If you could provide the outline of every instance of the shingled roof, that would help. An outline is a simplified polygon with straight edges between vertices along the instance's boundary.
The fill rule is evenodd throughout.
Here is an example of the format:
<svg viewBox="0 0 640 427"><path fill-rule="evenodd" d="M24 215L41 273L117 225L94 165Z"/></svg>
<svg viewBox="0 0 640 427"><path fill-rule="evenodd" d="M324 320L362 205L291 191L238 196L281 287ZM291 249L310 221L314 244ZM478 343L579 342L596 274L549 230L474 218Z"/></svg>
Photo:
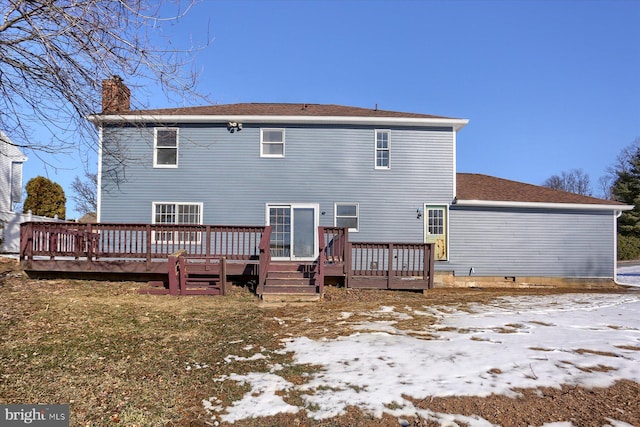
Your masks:
<svg viewBox="0 0 640 427"><path fill-rule="evenodd" d="M547 203L593 205L601 205L626 207L627 205L614 201L601 199L548 188L546 187L513 181L481 174L457 173L457 191L456 200L461 201L519 202L524 203Z"/></svg>
<svg viewBox="0 0 640 427"><path fill-rule="evenodd" d="M238 103L236 104L225 104L205 106L159 109L122 111L117 114L122 115L180 115L184 116L193 115L229 116L235 115L240 116L303 116L318 117L322 116L335 117L380 117L449 119L449 117L423 114L380 110L376 108L366 108L346 106L331 104L287 103Z"/></svg>

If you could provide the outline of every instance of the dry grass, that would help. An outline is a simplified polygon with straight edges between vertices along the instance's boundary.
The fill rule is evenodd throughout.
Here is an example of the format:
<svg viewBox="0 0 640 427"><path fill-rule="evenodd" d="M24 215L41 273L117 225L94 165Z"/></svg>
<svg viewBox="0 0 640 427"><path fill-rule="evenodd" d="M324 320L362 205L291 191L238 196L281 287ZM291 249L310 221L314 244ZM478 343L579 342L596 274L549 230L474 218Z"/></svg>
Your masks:
<svg viewBox="0 0 640 427"><path fill-rule="evenodd" d="M215 395L226 406L241 398L248 388L231 381L215 381L219 376L269 370L268 365L282 364L285 368L277 373L294 384L302 384L315 367L290 364L292 355L276 352L281 348L280 339L291 336L330 337L353 334L352 325L360 321L391 321L417 336L428 339L421 331L433 320L427 315L405 319L400 313L420 310L431 304L449 304L460 309L471 303L487 302L506 294L550 293L555 291L523 290L479 291L475 290L435 290L427 294L404 292L364 291L328 288L325 300L316 304L271 306L263 304L245 288L234 287L228 297L176 297L139 295L136 290L144 284L129 282L106 282L46 280L31 280L21 275L16 262L0 259L0 403L70 403L72 426L205 426L211 423L201 401ZM320 422L309 420L301 413L239 422L234 425L323 425L398 425L398 420L387 417L376 420L354 408L341 417ZM258 352L268 357L262 360L235 360L227 356L249 357ZM382 313L380 306L395 306L394 313ZM296 397L292 395L290 403L297 404Z"/></svg>

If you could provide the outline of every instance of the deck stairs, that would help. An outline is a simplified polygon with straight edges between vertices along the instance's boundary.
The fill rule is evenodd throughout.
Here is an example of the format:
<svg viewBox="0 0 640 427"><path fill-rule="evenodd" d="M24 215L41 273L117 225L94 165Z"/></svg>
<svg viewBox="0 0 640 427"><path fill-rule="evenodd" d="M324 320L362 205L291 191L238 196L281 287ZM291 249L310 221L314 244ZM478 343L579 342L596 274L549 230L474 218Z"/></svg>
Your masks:
<svg viewBox="0 0 640 427"><path fill-rule="evenodd" d="M220 271L208 271L198 268L194 268L191 264L187 269L186 273L182 279L180 286L181 294L184 295L224 295L225 291L220 275Z"/></svg>
<svg viewBox="0 0 640 427"><path fill-rule="evenodd" d="M262 293L262 299L266 301L316 301L320 299L318 288L316 281L316 266L314 262L276 261L272 261L269 266L265 284Z"/></svg>
<svg viewBox="0 0 640 427"><path fill-rule="evenodd" d="M227 278L226 273L226 262L224 258L189 258L185 256L179 256L175 257L169 257L169 266L168 289L163 282L148 282L149 288L140 290L140 293L149 294L194 295L225 295Z"/></svg>

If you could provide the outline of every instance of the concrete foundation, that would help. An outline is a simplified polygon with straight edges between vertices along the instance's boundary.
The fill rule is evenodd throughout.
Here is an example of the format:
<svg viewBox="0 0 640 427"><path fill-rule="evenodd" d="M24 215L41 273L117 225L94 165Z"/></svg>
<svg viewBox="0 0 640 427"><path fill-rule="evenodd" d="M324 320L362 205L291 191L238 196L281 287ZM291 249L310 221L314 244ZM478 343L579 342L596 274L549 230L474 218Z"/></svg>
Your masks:
<svg viewBox="0 0 640 427"><path fill-rule="evenodd" d="M573 278L551 277L530 277L526 276L510 277L482 276L456 276L451 272L436 272L434 279L434 287L437 288L509 288L563 288L586 289L612 289L618 287L612 279L601 278Z"/></svg>

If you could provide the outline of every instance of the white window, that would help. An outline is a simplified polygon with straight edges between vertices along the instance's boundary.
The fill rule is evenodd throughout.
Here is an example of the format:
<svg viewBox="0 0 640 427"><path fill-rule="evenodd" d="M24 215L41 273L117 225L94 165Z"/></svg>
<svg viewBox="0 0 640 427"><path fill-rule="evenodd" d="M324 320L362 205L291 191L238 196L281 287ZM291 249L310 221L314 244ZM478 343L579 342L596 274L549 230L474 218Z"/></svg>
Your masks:
<svg viewBox="0 0 640 427"><path fill-rule="evenodd" d="M347 227L349 231L356 232L359 230L359 205L356 203L336 203L334 211L334 223L336 227Z"/></svg>
<svg viewBox="0 0 640 427"><path fill-rule="evenodd" d="M445 208L427 208L427 234L433 236L437 236L444 235L444 228Z"/></svg>
<svg viewBox="0 0 640 427"><path fill-rule="evenodd" d="M202 225L202 203L177 203L153 202L153 213L152 224L165 224L176 225L189 224ZM164 232L160 231L155 233L154 242L200 242L200 232Z"/></svg>
<svg viewBox="0 0 640 427"><path fill-rule="evenodd" d="M261 157L285 157L285 129L261 129L260 154Z"/></svg>
<svg viewBox="0 0 640 427"><path fill-rule="evenodd" d="M154 128L154 167L161 168L174 168L178 166L178 128Z"/></svg>
<svg viewBox="0 0 640 427"><path fill-rule="evenodd" d="M390 169L390 130L375 130L375 169Z"/></svg>

